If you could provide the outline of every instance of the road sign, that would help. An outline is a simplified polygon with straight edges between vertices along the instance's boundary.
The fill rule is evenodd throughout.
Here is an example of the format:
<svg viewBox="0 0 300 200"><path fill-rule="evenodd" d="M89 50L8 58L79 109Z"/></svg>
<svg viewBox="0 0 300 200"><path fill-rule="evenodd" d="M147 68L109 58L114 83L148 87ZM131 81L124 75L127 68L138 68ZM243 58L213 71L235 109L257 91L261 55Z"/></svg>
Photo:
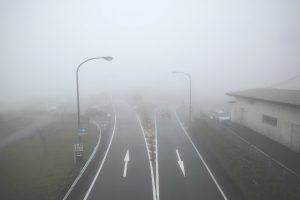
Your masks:
<svg viewBox="0 0 300 200"><path fill-rule="evenodd" d="M78 134L79 136L84 135L88 134L87 133L87 129L85 128L78 128Z"/></svg>
<svg viewBox="0 0 300 200"><path fill-rule="evenodd" d="M74 144L74 151L77 152L83 152L83 144Z"/></svg>

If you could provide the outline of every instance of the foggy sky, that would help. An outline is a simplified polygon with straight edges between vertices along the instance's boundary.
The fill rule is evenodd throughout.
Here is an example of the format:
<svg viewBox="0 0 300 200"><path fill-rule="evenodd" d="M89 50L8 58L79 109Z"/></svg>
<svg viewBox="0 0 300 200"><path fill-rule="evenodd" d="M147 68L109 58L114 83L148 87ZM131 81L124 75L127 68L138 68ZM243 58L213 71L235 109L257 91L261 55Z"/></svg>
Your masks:
<svg viewBox="0 0 300 200"><path fill-rule="evenodd" d="M89 57L112 55L115 59L111 62L99 60L88 63L80 70L80 86L83 96L105 90L117 90L122 91L140 88L156 89L161 93L174 92L185 93L188 86L184 76L170 74L175 70L189 72L193 78L194 101L224 96L224 92L269 86L300 73L300 0L226 0L126 0L84 0L0 0L0 79L1 105L8 105L38 98L56 96L63 98L70 97L75 103L75 71L78 64Z"/></svg>

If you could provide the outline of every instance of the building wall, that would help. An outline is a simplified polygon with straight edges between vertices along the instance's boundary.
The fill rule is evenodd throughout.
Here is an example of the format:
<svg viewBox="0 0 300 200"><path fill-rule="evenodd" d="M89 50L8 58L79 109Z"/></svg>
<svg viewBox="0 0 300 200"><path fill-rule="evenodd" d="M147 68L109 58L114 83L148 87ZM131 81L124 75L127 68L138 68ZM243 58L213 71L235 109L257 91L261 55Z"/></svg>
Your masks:
<svg viewBox="0 0 300 200"><path fill-rule="evenodd" d="M296 151L299 151L299 148L295 149L291 142L292 134L292 124L300 125L300 108L286 105L267 102L256 100L252 100L244 98L237 98L236 103L234 103L231 113L231 120L236 123L238 123L256 131ZM267 115L272 117L277 118L277 127L263 122L263 115Z"/></svg>

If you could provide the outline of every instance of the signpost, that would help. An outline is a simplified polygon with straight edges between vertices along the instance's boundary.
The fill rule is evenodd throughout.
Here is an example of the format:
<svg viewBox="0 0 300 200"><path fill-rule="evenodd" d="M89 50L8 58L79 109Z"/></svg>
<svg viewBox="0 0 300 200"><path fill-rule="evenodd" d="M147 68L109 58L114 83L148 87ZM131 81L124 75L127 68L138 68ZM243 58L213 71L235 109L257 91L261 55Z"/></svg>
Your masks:
<svg viewBox="0 0 300 200"><path fill-rule="evenodd" d="M78 136L86 135L87 133L87 129L85 128L78 128Z"/></svg>
<svg viewBox="0 0 300 200"><path fill-rule="evenodd" d="M77 163L77 161L82 161L83 157L83 144L74 144L74 162Z"/></svg>

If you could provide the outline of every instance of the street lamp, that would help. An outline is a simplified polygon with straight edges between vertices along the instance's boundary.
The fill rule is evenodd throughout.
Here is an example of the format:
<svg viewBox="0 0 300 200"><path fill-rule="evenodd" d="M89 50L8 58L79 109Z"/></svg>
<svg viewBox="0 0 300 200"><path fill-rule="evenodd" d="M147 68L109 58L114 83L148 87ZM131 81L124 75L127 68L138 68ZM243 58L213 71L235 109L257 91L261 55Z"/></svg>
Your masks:
<svg viewBox="0 0 300 200"><path fill-rule="evenodd" d="M189 79L189 86L190 84L189 91L189 129L191 125L192 111L192 80L191 75L185 72L178 71L174 71L171 73L176 74L182 74L188 77Z"/></svg>
<svg viewBox="0 0 300 200"><path fill-rule="evenodd" d="M92 60L103 59L107 61L110 61L114 58L112 57L107 56L105 57L96 57L90 58L84 61L77 67L76 74L77 91L77 122L78 128L77 126L78 130L76 131L80 131L80 105L79 92L79 88L78 73L81 66L86 63ZM81 135L78 135L78 143L80 144L82 143L81 139Z"/></svg>

